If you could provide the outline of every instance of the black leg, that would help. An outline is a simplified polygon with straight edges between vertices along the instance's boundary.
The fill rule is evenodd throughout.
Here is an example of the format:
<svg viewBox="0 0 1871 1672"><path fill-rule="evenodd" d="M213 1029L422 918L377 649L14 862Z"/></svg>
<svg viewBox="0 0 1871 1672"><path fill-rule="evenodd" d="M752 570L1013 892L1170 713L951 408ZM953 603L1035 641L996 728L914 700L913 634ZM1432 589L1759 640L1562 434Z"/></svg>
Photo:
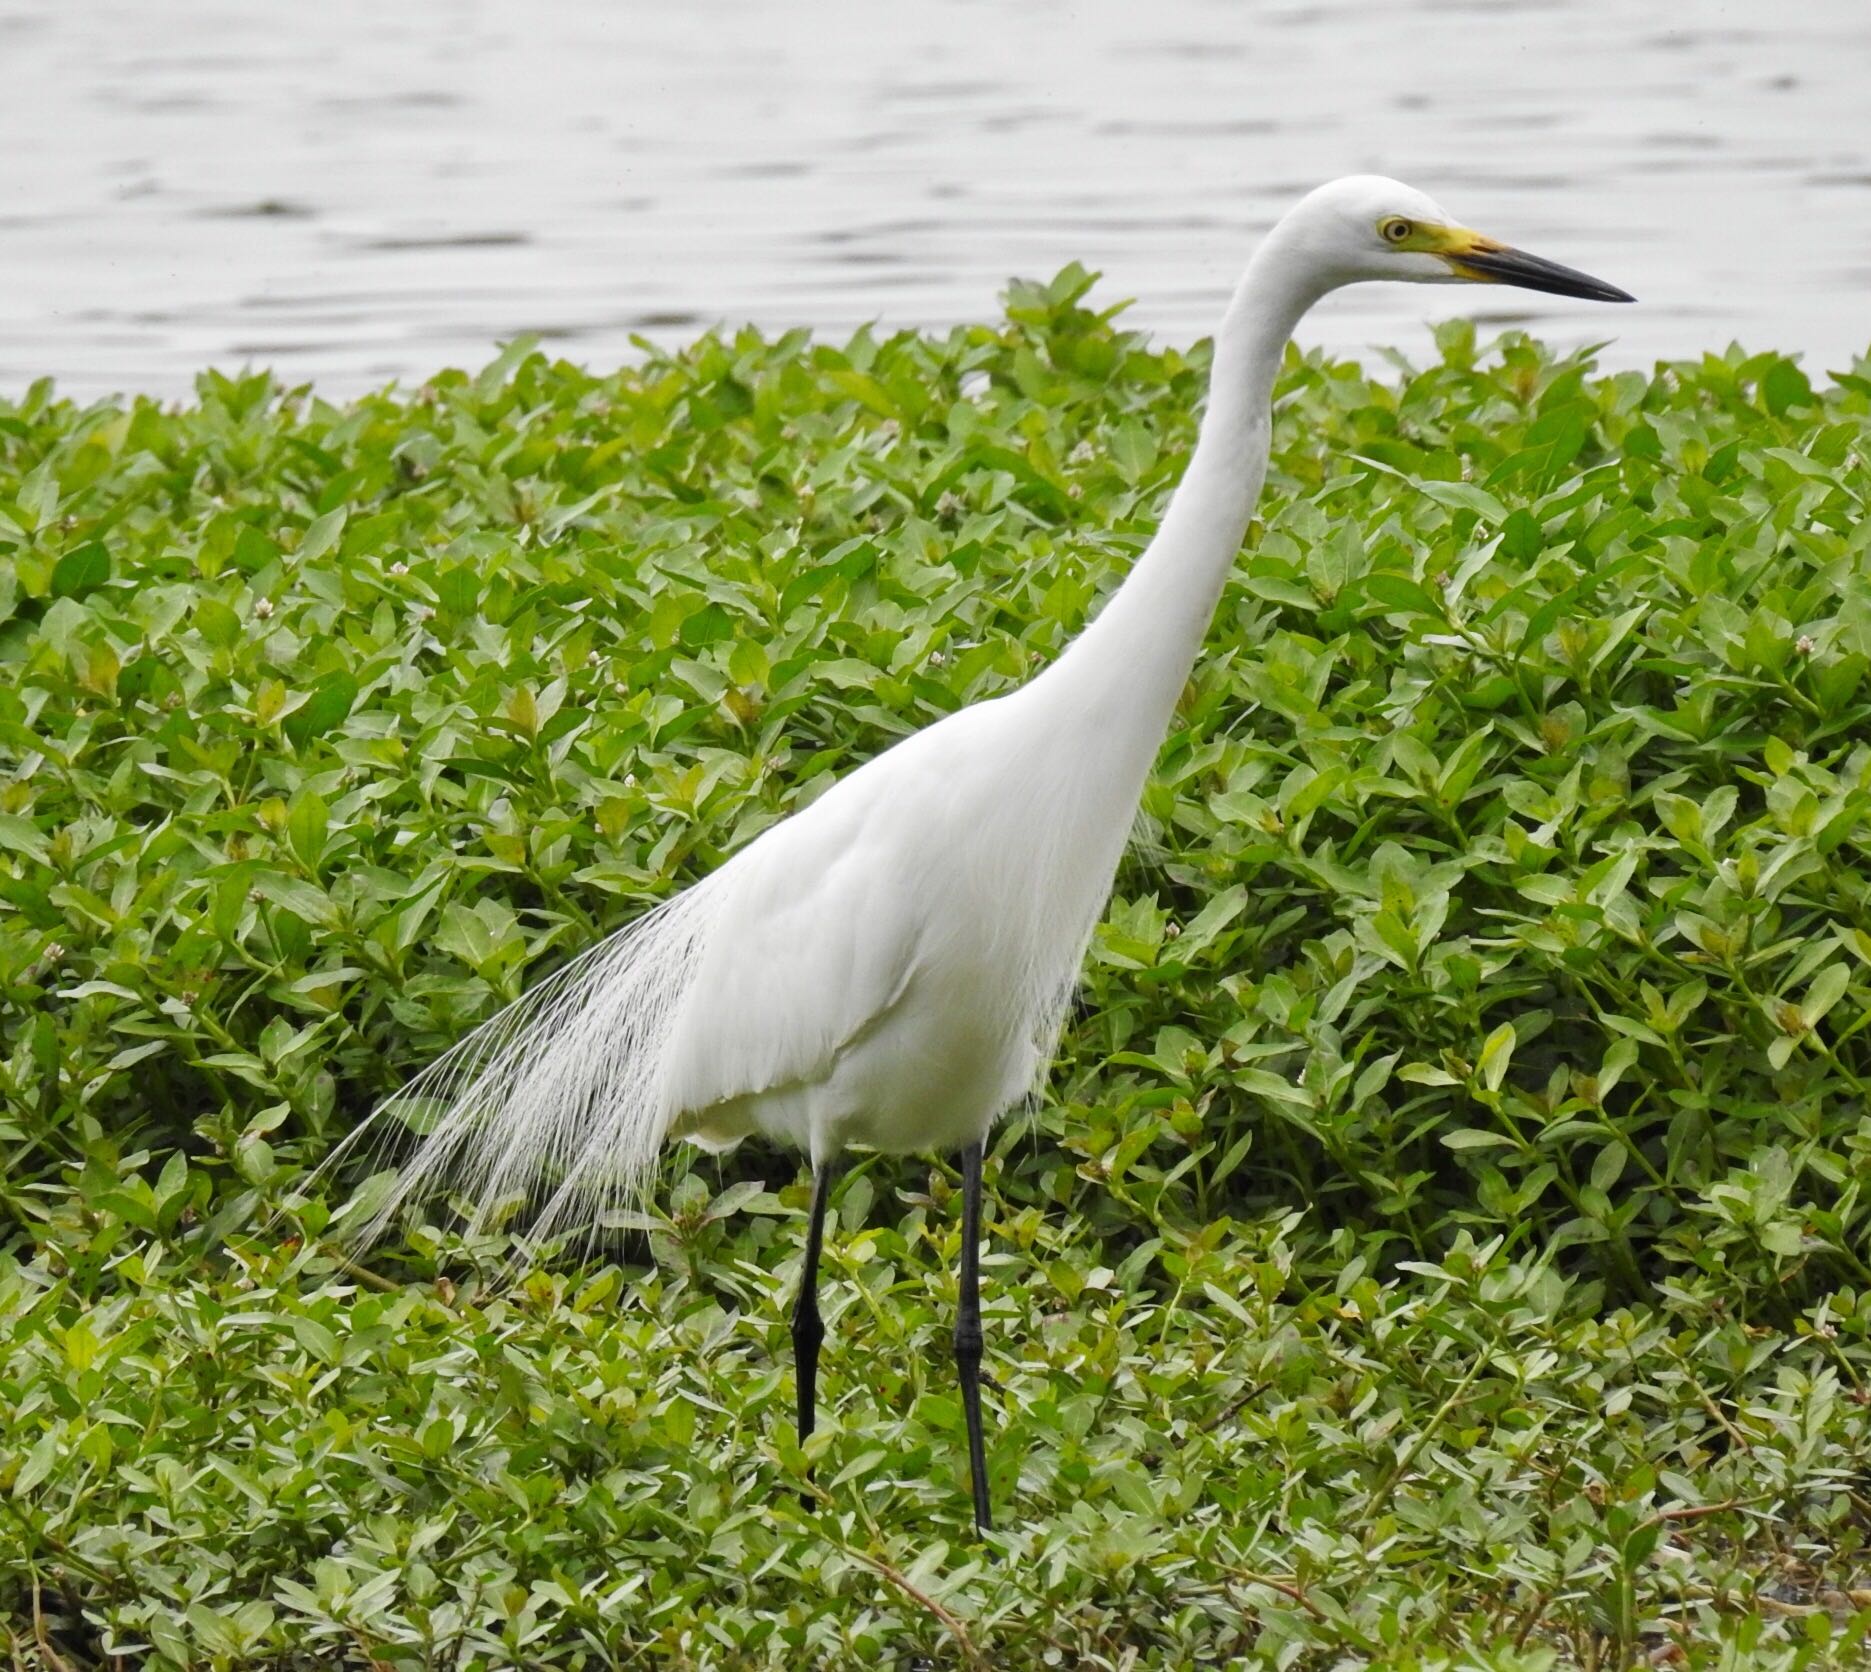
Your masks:
<svg viewBox="0 0 1871 1672"><path fill-rule="evenodd" d="M979 1530L989 1530L991 1521L980 1404L980 1370L983 1348L979 1295L979 1256L983 1148L979 1140L962 1150L963 1192L963 1216L959 1303L954 1339L968 1439L975 1522Z"/></svg>
<svg viewBox="0 0 1871 1672"><path fill-rule="evenodd" d="M796 1369L798 1435L802 1442L814 1432L816 1419L816 1381L819 1352L824 1333L816 1294L823 1221L831 1187L838 1169L827 1162L815 1168L813 1196L804 1263L791 1323Z"/></svg>

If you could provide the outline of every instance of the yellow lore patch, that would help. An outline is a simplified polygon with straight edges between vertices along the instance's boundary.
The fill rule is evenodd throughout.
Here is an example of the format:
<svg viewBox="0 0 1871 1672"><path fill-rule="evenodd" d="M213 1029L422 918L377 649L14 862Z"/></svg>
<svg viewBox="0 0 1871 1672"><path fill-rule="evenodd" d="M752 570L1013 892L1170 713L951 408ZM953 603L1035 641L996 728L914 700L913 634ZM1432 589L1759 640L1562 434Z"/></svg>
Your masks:
<svg viewBox="0 0 1871 1672"><path fill-rule="evenodd" d="M1469 266L1462 258L1467 256L1500 253L1509 247L1470 228L1417 223L1410 236L1395 247L1431 254L1443 259L1452 269L1466 279L1489 283L1500 282L1495 275Z"/></svg>

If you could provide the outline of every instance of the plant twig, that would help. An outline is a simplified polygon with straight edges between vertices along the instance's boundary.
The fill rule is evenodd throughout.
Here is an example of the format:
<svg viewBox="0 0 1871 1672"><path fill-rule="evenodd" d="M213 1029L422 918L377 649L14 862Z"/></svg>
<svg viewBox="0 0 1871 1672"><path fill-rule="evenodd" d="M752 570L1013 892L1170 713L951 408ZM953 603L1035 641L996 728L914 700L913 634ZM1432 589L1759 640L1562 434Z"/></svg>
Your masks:
<svg viewBox="0 0 1871 1672"><path fill-rule="evenodd" d="M972 1667L983 1667L985 1663L963 1622L940 1602L916 1586L903 1574L888 1563L866 1552L847 1546L850 1553L872 1568L940 1622L954 1638L967 1664Z"/></svg>
<svg viewBox="0 0 1871 1672"><path fill-rule="evenodd" d="M1402 1453L1385 1472L1366 1499L1359 1513L1360 1520L1369 1520L1401 1480L1453 1410L1460 1404L1481 1372L1491 1347L1483 1346L1464 1375L1433 1414L1428 1424L1412 1438Z"/></svg>
<svg viewBox="0 0 1871 1672"><path fill-rule="evenodd" d="M1288 1580L1247 1570L1235 1570L1234 1577L1241 1583L1264 1587L1285 1596L1305 1609L1314 1619L1323 1624L1332 1624L1330 1617L1307 1593L1296 1580Z"/></svg>
<svg viewBox="0 0 1871 1672"><path fill-rule="evenodd" d="M331 1260L349 1277L380 1292L399 1293L404 1286L360 1265L336 1244L322 1240L318 1245L318 1251Z"/></svg>
<svg viewBox="0 0 1871 1672"><path fill-rule="evenodd" d="M35 1573L32 1583L32 1615L35 1639L42 1655L53 1672L74 1672L69 1664L52 1645L43 1616L40 1584Z"/></svg>
<svg viewBox="0 0 1871 1672"><path fill-rule="evenodd" d="M1206 1425L1211 1432L1229 1424L1261 1393L1271 1384L1262 1382L1252 1384Z"/></svg>
<svg viewBox="0 0 1871 1672"><path fill-rule="evenodd" d="M1233 1584L1255 1585L1270 1589L1294 1602L1306 1611L1314 1621L1332 1630L1342 1642L1350 1644L1366 1654L1377 1654L1377 1646L1347 1618L1334 1616L1312 1599L1297 1578L1287 1579L1238 1568L1231 1570L1222 1588L1234 1601Z"/></svg>
<svg viewBox="0 0 1871 1672"><path fill-rule="evenodd" d="M1678 1587L1682 1596L1708 1602L1719 1609L1730 1612L1744 1612L1748 1607L1786 1618L1801 1618L1829 1612L1826 1608L1818 1604L1791 1603L1757 1593L1738 1598L1709 1585L1686 1584Z"/></svg>
<svg viewBox="0 0 1871 1672"><path fill-rule="evenodd" d="M1722 1513L1766 1500L1777 1494L1770 1490L1747 1496L1710 1504L1675 1506L1656 1511L1640 1525L1646 1528L1673 1522L1690 1521Z"/></svg>
<svg viewBox="0 0 1871 1672"><path fill-rule="evenodd" d="M1513 1638L1513 1646L1516 1651L1523 1649L1535 1628L1543 1617L1546 1609L1553 1599L1554 1591L1550 1588L1538 1594L1526 1612Z"/></svg>
<svg viewBox="0 0 1871 1672"><path fill-rule="evenodd" d="M36 1523L10 1496L0 1494L0 1508L4 1508L34 1541L48 1549L63 1564L97 1585L109 1589L113 1583L110 1577L84 1559L78 1556L61 1540Z"/></svg>
<svg viewBox="0 0 1871 1672"><path fill-rule="evenodd" d="M347 1629L373 1672L393 1672L390 1664L377 1656L370 1640L362 1629L353 1623L347 1625Z"/></svg>

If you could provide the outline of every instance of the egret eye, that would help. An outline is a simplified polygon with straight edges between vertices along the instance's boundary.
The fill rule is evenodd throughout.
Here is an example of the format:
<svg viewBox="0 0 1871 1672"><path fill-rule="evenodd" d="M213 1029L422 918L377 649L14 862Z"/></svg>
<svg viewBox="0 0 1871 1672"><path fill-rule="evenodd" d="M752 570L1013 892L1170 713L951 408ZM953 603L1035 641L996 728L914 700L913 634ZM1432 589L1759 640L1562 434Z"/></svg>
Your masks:
<svg viewBox="0 0 1871 1672"><path fill-rule="evenodd" d="M1393 218L1382 223L1381 234L1385 240L1393 244L1400 244L1411 235L1412 228L1411 223L1405 219Z"/></svg>

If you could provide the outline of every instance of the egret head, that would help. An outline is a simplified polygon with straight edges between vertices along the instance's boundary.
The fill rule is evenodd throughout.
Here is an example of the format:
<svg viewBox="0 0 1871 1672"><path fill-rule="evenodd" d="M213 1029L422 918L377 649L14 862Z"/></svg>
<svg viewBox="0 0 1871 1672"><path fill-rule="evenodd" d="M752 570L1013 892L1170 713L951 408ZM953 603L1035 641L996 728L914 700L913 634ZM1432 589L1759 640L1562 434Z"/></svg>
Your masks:
<svg viewBox="0 0 1871 1672"><path fill-rule="evenodd" d="M1380 176L1343 177L1313 191L1289 215L1295 239L1330 287L1367 280L1399 280L1422 283L1476 283L1499 284L1598 301L1629 302L1635 299L1623 290L1574 269L1526 253L1456 223L1433 200L1405 184Z"/></svg>

